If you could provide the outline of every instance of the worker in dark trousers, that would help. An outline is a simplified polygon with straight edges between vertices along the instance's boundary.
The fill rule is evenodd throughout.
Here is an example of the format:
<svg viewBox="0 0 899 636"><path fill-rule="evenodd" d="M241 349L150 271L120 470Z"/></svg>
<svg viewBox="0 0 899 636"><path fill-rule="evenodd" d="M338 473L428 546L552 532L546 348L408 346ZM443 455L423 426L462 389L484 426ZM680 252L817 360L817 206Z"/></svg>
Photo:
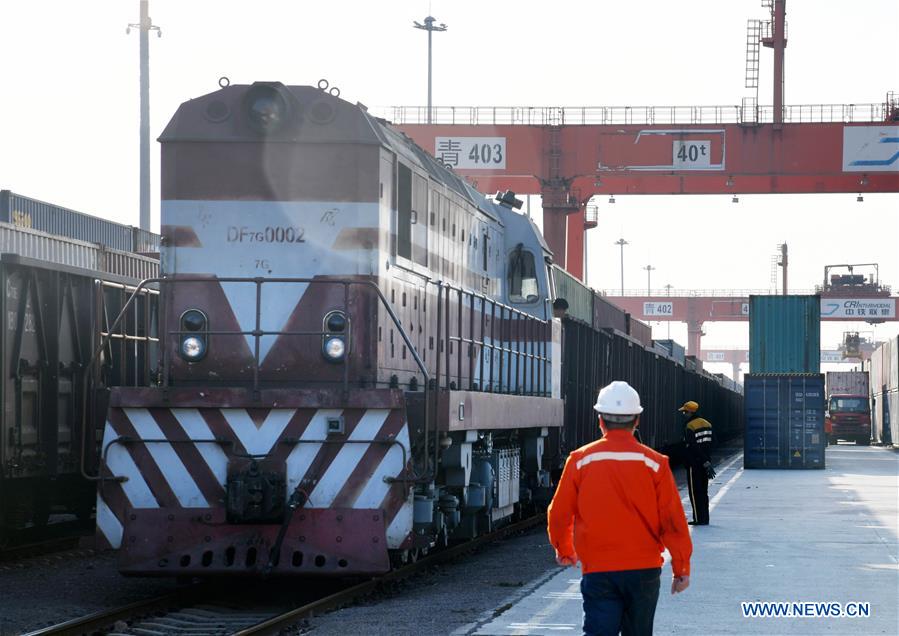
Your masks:
<svg viewBox="0 0 899 636"><path fill-rule="evenodd" d="M678 410L684 415L686 422L684 437L685 441L688 488L693 514L693 519L689 525L709 525L709 510L708 481L716 476L711 463L712 424L699 415L699 404L694 401L688 401Z"/></svg>
<svg viewBox="0 0 899 636"><path fill-rule="evenodd" d="M615 381L600 390L595 407L602 438L570 452L555 494L547 512L549 538L559 565L575 566L580 561L582 571L581 586L584 614L583 633L588 636L651 636L661 580L662 550L667 549L671 557L672 575L671 594L683 592L689 585L692 544L680 498L667 457L637 442L633 434L643 410L638 393L624 381Z"/></svg>

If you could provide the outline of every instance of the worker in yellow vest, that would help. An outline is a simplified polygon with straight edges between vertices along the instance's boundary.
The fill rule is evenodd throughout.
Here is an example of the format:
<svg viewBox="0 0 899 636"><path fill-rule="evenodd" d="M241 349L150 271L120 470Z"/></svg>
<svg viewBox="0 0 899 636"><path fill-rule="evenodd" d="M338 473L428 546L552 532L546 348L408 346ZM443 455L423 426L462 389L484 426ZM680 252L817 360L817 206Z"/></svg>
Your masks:
<svg viewBox="0 0 899 636"><path fill-rule="evenodd" d="M678 410L684 415L686 422L684 437L686 452L686 463L688 487L693 514L693 519L689 525L709 525L709 510L708 481L716 476L711 463L712 426L709 421L699 416L699 404L694 401L688 401Z"/></svg>

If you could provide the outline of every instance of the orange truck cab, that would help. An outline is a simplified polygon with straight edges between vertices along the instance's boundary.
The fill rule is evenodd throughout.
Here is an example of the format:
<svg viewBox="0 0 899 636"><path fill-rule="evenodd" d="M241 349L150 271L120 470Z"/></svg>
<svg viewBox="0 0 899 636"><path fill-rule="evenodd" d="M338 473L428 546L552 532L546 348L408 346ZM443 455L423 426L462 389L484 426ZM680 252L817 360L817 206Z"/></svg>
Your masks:
<svg viewBox="0 0 899 636"><path fill-rule="evenodd" d="M869 445L871 438L871 418L869 372L860 370L832 371L826 373L826 385L827 405L825 417L825 433L830 444L836 444L838 439L853 441L860 445Z"/></svg>

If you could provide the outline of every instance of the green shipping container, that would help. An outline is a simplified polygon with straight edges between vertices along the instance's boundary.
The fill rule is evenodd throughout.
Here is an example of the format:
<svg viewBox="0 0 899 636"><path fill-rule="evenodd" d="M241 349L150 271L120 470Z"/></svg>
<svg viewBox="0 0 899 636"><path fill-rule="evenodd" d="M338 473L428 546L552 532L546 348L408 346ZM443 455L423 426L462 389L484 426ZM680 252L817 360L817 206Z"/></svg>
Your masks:
<svg viewBox="0 0 899 636"><path fill-rule="evenodd" d="M768 296L750 296L749 311L750 333L750 348L749 352L750 372L754 374L767 373L787 374L794 373L820 373L820 297L816 295L772 295Z"/></svg>

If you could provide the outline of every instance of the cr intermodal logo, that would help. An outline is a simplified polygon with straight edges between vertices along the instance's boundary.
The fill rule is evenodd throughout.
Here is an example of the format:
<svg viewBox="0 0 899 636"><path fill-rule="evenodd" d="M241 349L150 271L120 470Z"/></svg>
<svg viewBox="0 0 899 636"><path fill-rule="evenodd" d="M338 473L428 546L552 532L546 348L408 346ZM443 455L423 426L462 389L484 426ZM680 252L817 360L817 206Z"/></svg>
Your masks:
<svg viewBox="0 0 899 636"><path fill-rule="evenodd" d="M821 315L825 317L836 317L859 316L877 318L893 318L895 310L894 299L889 298L885 299L864 300L852 299L832 299L826 298L821 300Z"/></svg>
<svg viewBox="0 0 899 636"><path fill-rule="evenodd" d="M744 618L794 618L809 617L813 618L832 617L846 617L850 618L869 617L871 613L870 602L855 602L843 603L830 601L818 602L791 602L741 602L741 610Z"/></svg>
<svg viewBox="0 0 899 636"><path fill-rule="evenodd" d="M890 166L898 161L899 161L899 149L894 145L899 145L899 137L883 137L878 142L882 144L891 144L895 146L890 150L895 150L893 155L880 159L867 159L855 160L851 162L850 166Z"/></svg>

